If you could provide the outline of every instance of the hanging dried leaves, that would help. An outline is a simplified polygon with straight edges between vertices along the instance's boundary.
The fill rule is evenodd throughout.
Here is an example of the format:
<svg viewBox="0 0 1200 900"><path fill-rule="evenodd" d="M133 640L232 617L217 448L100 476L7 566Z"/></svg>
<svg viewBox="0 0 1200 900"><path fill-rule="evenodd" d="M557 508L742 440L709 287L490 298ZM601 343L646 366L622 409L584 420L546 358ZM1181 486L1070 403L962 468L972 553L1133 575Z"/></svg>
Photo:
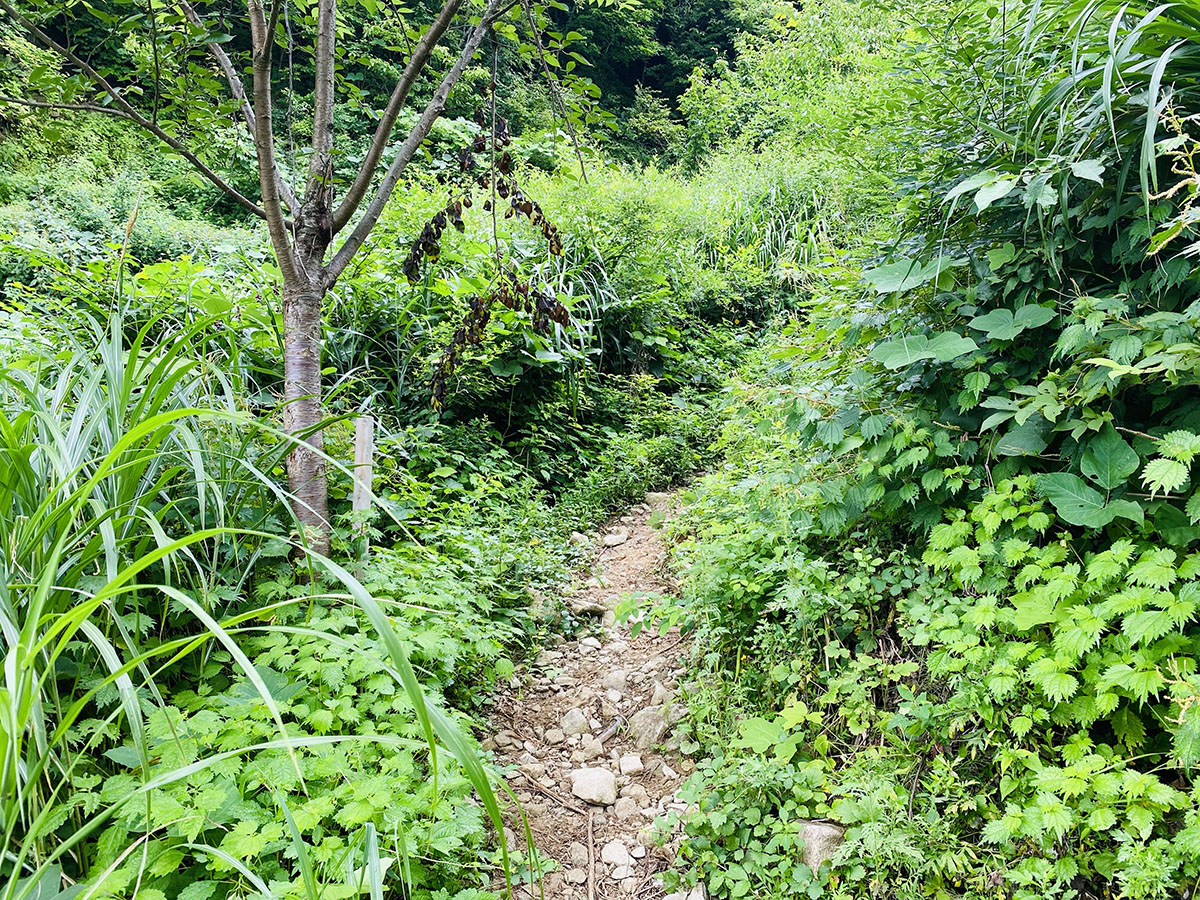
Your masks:
<svg viewBox="0 0 1200 900"><path fill-rule="evenodd" d="M450 185L447 203L427 222L409 250L401 270L411 284L420 280L422 261L434 262L440 257L442 236L447 225L464 232L463 211L473 206L472 193L477 190L488 193L482 204L483 211L496 214L502 200L507 205L502 216L507 219L522 216L542 234L551 255L562 256L564 249L561 234L537 201L526 194L518 182L510 147L512 139L508 121L496 115L493 103L489 109L482 106L475 111L474 121L480 130L470 144L457 150L458 178L442 173L440 180ZM543 288L533 286L513 271L499 276L489 293L472 297L465 316L435 368L432 381L432 403L435 409L443 408L448 381L458 365L466 346L481 344L495 304L499 303L510 310L528 315L535 333L549 335L555 324L566 326L569 322L569 312L553 295ZM488 164L480 169L479 160L486 154ZM487 94L494 92L494 83L488 86Z"/></svg>
<svg viewBox="0 0 1200 900"><path fill-rule="evenodd" d="M510 310L528 314L536 334L550 335L553 324L565 326L569 323L569 312L549 291L532 285L512 272L500 277L489 293L471 298L466 316L437 364L433 375L432 402L434 408L440 410L444 403L447 382L459 363L463 352L468 345L477 345L482 342L494 305L499 303Z"/></svg>

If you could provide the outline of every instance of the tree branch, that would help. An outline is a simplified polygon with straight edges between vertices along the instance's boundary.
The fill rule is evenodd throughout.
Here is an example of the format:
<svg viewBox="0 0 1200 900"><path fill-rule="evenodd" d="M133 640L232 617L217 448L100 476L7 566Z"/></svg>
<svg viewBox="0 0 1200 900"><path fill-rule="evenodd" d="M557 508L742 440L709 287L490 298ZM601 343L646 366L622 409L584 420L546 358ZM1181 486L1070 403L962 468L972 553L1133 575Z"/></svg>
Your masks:
<svg viewBox="0 0 1200 900"><path fill-rule="evenodd" d="M219 44L214 41L206 41L206 46L220 68L230 89L230 93L238 103L245 123L252 139L255 132L255 121L253 109L245 91L244 85L229 56ZM299 203L293 190L283 177L277 165L275 171L278 186L281 196L289 211L294 217L299 209ZM176 0L176 4L186 19L197 28L205 29L205 25L188 0Z"/></svg>
<svg viewBox="0 0 1200 900"><path fill-rule="evenodd" d="M450 92L459 79L494 22L512 5L504 0L489 0L481 20L471 32L457 60L442 81L409 135L400 145L376 195L362 218L326 267L325 286L332 286L354 256L378 221L405 168L414 156L443 110Z"/></svg>
<svg viewBox="0 0 1200 900"><path fill-rule="evenodd" d="M312 200L328 189L330 184L331 151L333 144L333 110L335 95L334 85L336 32L336 0L318 0L317 45L316 43L312 153L309 165L309 178L305 193L305 201Z"/></svg>
<svg viewBox="0 0 1200 900"><path fill-rule="evenodd" d="M429 61L434 49L460 10L464 0L448 0L418 43L395 86L379 122L363 163L343 200L332 216L332 227L335 234L341 231L350 220L367 193L377 167L387 146L397 119L411 89Z"/></svg>
<svg viewBox="0 0 1200 900"><path fill-rule="evenodd" d="M267 218L266 211L236 190L178 140L155 123L143 116L118 93L96 69L65 47L61 46L35 24L19 13L8 0L0 0L0 7L23 29L49 50L75 66L113 100L114 108L96 104L69 104L4 98L8 101L35 108L91 111L117 116L134 122L177 152L203 176L246 210L262 218Z"/></svg>
<svg viewBox="0 0 1200 900"><path fill-rule="evenodd" d="M265 218L275 255L285 283L297 281L298 272L288 232L288 227L283 215L276 178L276 165L274 153L273 112L271 92L271 61L274 36L263 13L262 0L249 0L248 6L251 29L252 60L253 64L254 139ZM272 11L272 24L278 14L277 2Z"/></svg>

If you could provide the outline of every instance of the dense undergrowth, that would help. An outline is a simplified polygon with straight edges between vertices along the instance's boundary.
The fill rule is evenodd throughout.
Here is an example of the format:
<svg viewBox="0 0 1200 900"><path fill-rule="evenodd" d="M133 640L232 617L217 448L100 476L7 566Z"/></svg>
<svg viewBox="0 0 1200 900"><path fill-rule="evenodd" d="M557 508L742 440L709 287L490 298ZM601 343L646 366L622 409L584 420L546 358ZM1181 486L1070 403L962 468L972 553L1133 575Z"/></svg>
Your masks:
<svg viewBox="0 0 1200 900"><path fill-rule="evenodd" d="M812 293L756 353L722 415L724 463L696 485L687 517L676 526L684 606L659 613L697 627L697 665L712 679L692 704L696 752L709 757L691 782L682 869L722 897L860 896L1189 897L1200 874L1200 794L1191 782L1200 749L1196 670L1200 520L1191 467L1200 445L1195 397L1196 282L1190 236L1196 20L1190 5L1146 9L1096 3L999 10L964 3L953 18L909 30L900 65L911 75L902 89L924 115L900 129L921 158L907 157L896 227L820 273ZM847 842L818 873L798 862L798 829L810 817L844 825Z"/></svg>
<svg viewBox="0 0 1200 900"><path fill-rule="evenodd" d="M278 276L260 231L136 135L89 114L61 119L1 109L0 284L2 299L0 610L7 664L0 702L2 897L166 898L404 897L465 900L494 896L498 868L529 878L493 835L494 795L469 730L487 694L548 636L579 627L552 595L576 560L571 531L588 531L641 496L701 472L671 533L683 597L653 614L694 631L698 683L680 743L697 761L675 877L724 897L1189 897L1200 877L1200 682L1196 673L1200 513L1191 467L1200 450L1195 257L1197 17L1192 5L823 2L726 11L747 23L733 54L696 68L675 109L650 89L638 90L609 135L583 135L584 179L541 84L517 80L504 95L519 180L562 236L558 256L526 225L473 209L411 278L410 242L446 201L442 176L474 124L450 115L369 249L328 296L323 344L335 558L300 551L283 490ZM498 259L566 305L571 320L546 331L497 306L484 342L462 354L436 414L429 406L442 359L480 290L500 274ZM374 507L351 515L353 417L367 411L379 421ZM800 863L799 827L813 817L843 824L847 842L817 872ZM0 28L23 78L44 62Z"/></svg>

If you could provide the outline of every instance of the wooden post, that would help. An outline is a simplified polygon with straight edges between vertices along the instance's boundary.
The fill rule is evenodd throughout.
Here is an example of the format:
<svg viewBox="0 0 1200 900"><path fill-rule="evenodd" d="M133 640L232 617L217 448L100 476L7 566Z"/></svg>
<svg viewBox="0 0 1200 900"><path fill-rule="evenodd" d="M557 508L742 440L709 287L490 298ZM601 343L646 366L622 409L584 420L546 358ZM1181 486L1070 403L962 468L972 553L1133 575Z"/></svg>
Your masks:
<svg viewBox="0 0 1200 900"><path fill-rule="evenodd" d="M352 499L352 510L357 513L369 509L371 505L373 478L374 435L375 423L374 417L369 414L355 418L355 441L354 480ZM359 527L363 538L363 556L367 550L366 527L365 523Z"/></svg>

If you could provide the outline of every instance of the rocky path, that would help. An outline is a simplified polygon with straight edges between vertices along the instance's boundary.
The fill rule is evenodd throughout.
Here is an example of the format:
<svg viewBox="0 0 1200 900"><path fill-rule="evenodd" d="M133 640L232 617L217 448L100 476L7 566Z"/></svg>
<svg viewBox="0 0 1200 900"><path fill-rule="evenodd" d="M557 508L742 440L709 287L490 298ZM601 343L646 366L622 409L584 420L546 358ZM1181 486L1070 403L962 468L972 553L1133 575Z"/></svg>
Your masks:
<svg viewBox="0 0 1200 900"><path fill-rule="evenodd" d="M667 849L654 846L650 826L655 818L670 809L685 809L675 794L693 765L678 754L670 727L683 716L681 689L683 639L675 630L662 635L649 628L632 637L628 627L614 624L613 608L626 595L668 595L674 590L665 572L665 547L650 521L655 512L670 513L671 494L653 494L598 536L594 573L581 579L565 597L569 606L597 623L587 636L543 651L515 688L498 696L491 719L492 735L484 744L508 770L509 783L527 814L538 852L558 864L543 878L546 898L597 900L634 897L643 900L684 900L684 895L667 899L657 875L668 866ZM512 849L525 849L523 830L514 816L509 833ZM521 888L518 898L539 897L536 885Z"/></svg>

